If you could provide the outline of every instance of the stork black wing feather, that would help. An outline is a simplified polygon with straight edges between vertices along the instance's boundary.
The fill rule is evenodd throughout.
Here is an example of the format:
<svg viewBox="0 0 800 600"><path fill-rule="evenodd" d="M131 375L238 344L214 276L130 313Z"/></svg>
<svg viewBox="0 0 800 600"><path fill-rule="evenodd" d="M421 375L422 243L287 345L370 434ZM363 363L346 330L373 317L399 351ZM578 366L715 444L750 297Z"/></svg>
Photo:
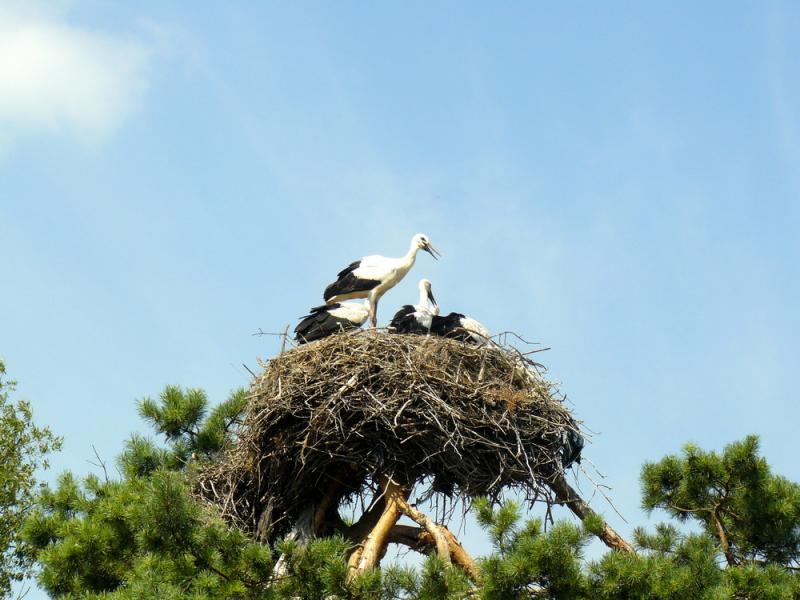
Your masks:
<svg viewBox="0 0 800 600"><path fill-rule="evenodd" d="M341 278L345 276L353 271L359 267L361 263L361 259L353 262L344 269L337 274L337 278Z"/></svg>
<svg viewBox="0 0 800 600"><path fill-rule="evenodd" d="M295 340L301 344L321 339L332 334L359 328L358 326L346 319L335 317L329 313L340 306L338 303L334 305L327 305L311 309L311 313L302 319L295 329Z"/></svg>
<svg viewBox="0 0 800 600"><path fill-rule="evenodd" d="M309 311L310 315L314 315L336 309L341 307L341 303L335 303L333 304L326 304L311 308Z"/></svg>
<svg viewBox="0 0 800 600"><path fill-rule="evenodd" d="M340 273L337 281L327 286L324 293L324 299L327 300L336 296L357 292L368 291L376 287L380 284L380 280L366 279L361 279L354 275L352 271L361 263L358 261Z"/></svg>
<svg viewBox="0 0 800 600"><path fill-rule="evenodd" d="M461 326L461 319L465 318L465 315L458 313L449 313L448 315L442 316L434 316L432 321L431 332L432 334L444 337L451 337L463 341L467 341L468 334L459 336L458 330Z"/></svg>
<svg viewBox="0 0 800 600"><path fill-rule="evenodd" d="M413 305L404 305L393 317L389 325L389 331L396 333L423 334L427 334L428 330L421 325L414 316L416 310Z"/></svg>

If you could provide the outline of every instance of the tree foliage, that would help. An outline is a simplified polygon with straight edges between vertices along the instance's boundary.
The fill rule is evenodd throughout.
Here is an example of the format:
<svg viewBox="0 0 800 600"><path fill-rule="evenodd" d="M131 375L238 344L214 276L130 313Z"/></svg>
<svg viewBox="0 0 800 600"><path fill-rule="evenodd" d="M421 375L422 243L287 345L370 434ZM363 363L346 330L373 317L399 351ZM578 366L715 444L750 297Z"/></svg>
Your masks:
<svg viewBox="0 0 800 600"><path fill-rule="evenodd" d="M744 440L728 445L721 454L704 451L692 444L685 445L682 456L669 456L658 462L645 464L642 475L644 507L649 510L661 508L680 521L693 521L701 525L705 533L716 541L730 566L758 563L771 563L796 567L800 566L800 486L772 473L765 459L758 455L758 437L749 435Z"/></svg>
<svg viewBox="0 0 800 600"><path fill-rule="evenodd" d="M210 460L220 448L244 404L244 393L238 390L209 414L205 394L198 390L184 390L170 385L156 402L147 398L139 404L140 413L168 442L162 445L140 435L131 436L117 462L122 477L118 481L93 475L80 479L69 473L62 475L53 489L45 489L23 530L23 536L40 566L39 582L53 597L91 597L108 593L110 598L207 598L260 597L272 567L272 552L216 519L190 496L186 478L194 461Z"/></svg>
<svg viewBox="0 0 800 600"><path fill-rule="evenodd" d="M22 532L29 553L39 564L38 583L54 598L150 599L216 599L329 598L395 598L404 591L421 588L423 584L409 570L395 569L367 575L345 586L347 545L341 538L319 539L303 548L284 541L276 551L255 542L236 529L231 528L206 507L198 503L189 492L189 480L195 465L213 458L229 439L246 400L243 390L234 391L227 400L210 411L204 392L168 386L157 400L146 399L139 403L139 412L165 439L164 445L139 435L132 435L118 461L120 480L95 475L79 478L69 473L60 476L55 486L44 489ZM277 581L271 580L276 552L285 553L291 575Z"/></svg>
<svg viewBox="0 0 800 600"><path fill-rule="evenodd" d="M22 531L29 552L39 565L39 582L53 597L124 599L223 599L386 600L393 599L436 600L479 598L487 600L544 599L621 599L720 600L724 598L787 599L800 597L800 577L797 573L798 486L771 473L753 437L731 445L719 454L687 446L681 456L669 456L642 469L643 506L663 510L676 521L634 531L637 554L609 552L594 561L585 558L586 546L602 523L591 518L579 524L522 518L520 507L511 501L496 507L486 500L475 501L473 512L493 543L493 553L479 560L482 581L475 587L461 571L430 557L417 569L388 566L346 584L348 543L339 536L314 540L304 547L286 539L273 548L258 544L217 517L212 509L197 502L189 491L192 471L199 462L211 461L232 437L246 398L240 389L212 410L203 391L168 386L158 399L141 401L140 414L163 439L163 444L138 434L131 437L118 461L120 479L63 474L54 487L43 490ZM282 553L287 574L273 580L273 566ZM692 520L701 527L692 534L677 526Z"/></svg>
<svg viewBox="0 0 800 600"><path fill-rule="evenodd" d="M10 399L10 394L15 388L15 381L6 378L6 364L0 358L0 597L9 593L13 581L19 581L24 577L30 565L30 558L19 550L19 530L33 503L37 485L35 477L37 469L48 467L47 455L60 447L61 441L49 429L38 427L33 423L31 405L23 399L15 402Z"/></svg>

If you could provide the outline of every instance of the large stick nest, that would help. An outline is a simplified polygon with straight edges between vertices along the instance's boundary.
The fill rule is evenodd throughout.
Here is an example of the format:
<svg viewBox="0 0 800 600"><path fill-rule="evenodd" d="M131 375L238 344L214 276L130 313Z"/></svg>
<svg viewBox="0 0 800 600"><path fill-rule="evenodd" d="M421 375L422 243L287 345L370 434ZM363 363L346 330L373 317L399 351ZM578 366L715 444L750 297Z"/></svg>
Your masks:
<svg viewBox="0 0 800 600"><path fill-rule="evenodd" d="M541 369L512 348L489 344L477 348L451 339L366 331L353 334L341 334L287 351L266 363L264 372L252 385L247 412L235 442L220 460L200 474L198 493L221 508L224 515L240 526L271 541L287 533L302 509L321 498L332 480L344 484L345 496L351 498L365 492L369 477L380 472L407 486L420 485L427 491L468 498L485 495L496 499L505 488L517 488L531 501L548 496L546 481L560 469L562 446L566 431L578 429L555 386L543 378Z"/></svg>

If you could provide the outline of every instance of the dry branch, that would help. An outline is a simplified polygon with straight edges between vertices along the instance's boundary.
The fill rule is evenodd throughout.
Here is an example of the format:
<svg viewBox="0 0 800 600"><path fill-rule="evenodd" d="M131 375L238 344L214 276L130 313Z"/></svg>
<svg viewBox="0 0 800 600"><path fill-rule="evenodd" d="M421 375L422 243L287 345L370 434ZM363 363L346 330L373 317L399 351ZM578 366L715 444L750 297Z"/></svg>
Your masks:
<svg viewBox="0 0 800 600"><path fill-rule="evenodd" d="M421 554L428 555L437 551L436 544L430 533L425 528L405 525L395 525L390 532L389 543L401 544ZM463 569L476 584L480 581L480 574L476 564L451 531L445 525L440 525L450 547L450 557L452 561Z"/></svg>
<svg viewBox="0 0 800 600"><path fill-rule="evenodd" d="M555 493L558 502L565 505L577 516L582 520L588 516L596 514L580 496L566 481L562 474L558 474L549 481L549 484ZM610 548L629 553L635 553L633 546L623 538L612 528L608 524L604 522L603 529L598 533L598 537Z"/></svg>
<svg viewBox="0 0 800 600"><path fill-rule="evenodd" d="M408 503L405 499L399 498L398 503L402 512L421 526L422 530L418 537L421 541L432 538L438 556L445 564L449 565L454 561L459 566L477 583L480 578L479 571L475 562L445 525L434 522L432 519Z"/></svg>
<svg viewBox="0 0 800 600"><path fill-rule="evenodd" d="M269 361L251 388L247 413L237 432L237 441L219 461L198 475L197 495L219 507L230 521L270 543L288 534L303 507L331 502L332 510L343 502L371 494L367 481L385 472L423 497L432 492L462 499L485 495L494 500L511 487L531 501L553 499L545 479L561 469L561 456L565 432L579 429L556 388L542 376L541 370L514 349L493 345L476 347L443 338L362 332L335 336L285 352ZM332 496L329 491L332 480L341 483ZM323 520L335 510L316 514Z"/></svg>
<svg viewBox="0 0 800 600"><path fill-rule="evenodd" d="M402 512L422 527L431 535L434 540L437 554L442 561L447 565L452 564L450 559L451 551L448 540L438 524L433 521L423 513L410 505L407 502L400 500L399 505Z"/></svg>
<svg viewBox="0 0 800 600"><path fill-rule="evenodd" d="M355 544L349 560L349 576L378 566L388 543L400 543L425 554L436 552L443 560L461 566L476 583L480 574L473 560L445 525L437 523L408 503L408 494L415 489L420 498L438 494L461 501L484 495L494 502L509 489L519 492L530 502L564 503L581 519L594 512L566 482L562 465L567 434L580 430L555 386L543 377L543 368L512 347L490 344L477 347L444 338L387 334L371 331L339 335L283 352L268 362L251 387L247 413L236 433L236 441L219 460L198 473L197 496L217 506L228 520L269 544L297 529L298 521L309 518L311 536L339 532ZM374 494L374 499L355 524L347 526L337 511L345 502L364 501ZM607 524L599 535L608 546L631 553L634 549ZM403 512L419 524L420 528L396 524Z"/></svg>

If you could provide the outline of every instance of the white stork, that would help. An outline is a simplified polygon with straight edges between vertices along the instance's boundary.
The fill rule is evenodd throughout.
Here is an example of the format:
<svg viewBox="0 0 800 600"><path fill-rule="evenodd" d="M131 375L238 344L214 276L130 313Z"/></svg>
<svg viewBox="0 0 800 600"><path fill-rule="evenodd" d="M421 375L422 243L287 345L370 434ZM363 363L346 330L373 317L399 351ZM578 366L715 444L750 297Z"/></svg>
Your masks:
<svg viewBox="0 0 800 600"><path fill-rule="evenodd" d="M369 315L369 309L366 304L354 302L327 304L310 309L310 315L304 316L295 329L295 340L300 344L317 340L339 332L357 329L366 321Z"/></svg>
<svg viewBox="0 0 800 600"><path fill-rule="evenodd" d="M346 268L339 272L337 280L325 288L324 297L326 303L330 304L353 298L367 298L370 312L369 317L372 327L377 327L377 306L381 297L404 277L414 264L418 250L423 250L431 254L437 260L439 252L431 245L427 236L423 234L417 234L412 238L409 250L404 257L390 258L378 255L367 256L352 263Z"/></svg>
<svg viewBox="0 0 800 600"><path fill-rule="evenodd" d="M492 344L491 339L491 334L487 328L476 320L459 313L451 313L444 316L434 316L432 320L431 329L431 334L458 340L466 343L475 344L483 344L487 343Z"/></svg>
<svg viewBox="0 0 800 600"><path fill-rule="evenodd" d="M391 333L405 333L426 335L430 333L433 317L439 314L439 308L432 293L431 282L427 279L422 279L419 283L420 296L418 305L404 305L394 316L388 328Z"/></svg>

